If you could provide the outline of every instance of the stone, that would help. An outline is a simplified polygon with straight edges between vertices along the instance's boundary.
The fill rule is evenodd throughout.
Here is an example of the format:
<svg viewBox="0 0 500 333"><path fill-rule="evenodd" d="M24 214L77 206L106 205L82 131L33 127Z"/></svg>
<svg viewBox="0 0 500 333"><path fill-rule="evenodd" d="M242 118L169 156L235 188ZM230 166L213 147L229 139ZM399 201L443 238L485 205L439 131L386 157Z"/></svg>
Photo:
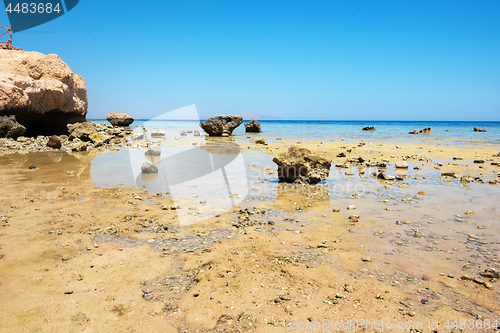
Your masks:
<svg viewBox="0 0 500 333"><path fill-rule="evenodd" d="M415 239L416 238L420 238L422 237L422 233L418 230L416 230L414 234Z"/></svg>
<svg viewBox="0 0 500 333"><path fill-rule="evenodd" d="M49 139L47 143L47 147L49 147L55 149L60 149L62 145L60 138L56 135L52 135Z"/></svg>
<svg viewBox="0 0 500 333"><path fill-rule="evenodd" d="M266 144L266 143L264 139L258 139L254 142L257 144L267 145Z"/></svg>
<svg viewBox="0 0 500 333"><path fill-rule="evenodd" d="M500 278L500 272L493 268L487 268L479 273L481 276L489 278Z"/></svg>
<svg viewBox="0 0 500 333"><path fill-rule="evenodd" d="M335 156L340 157L346 157L346 156L345 152L340 152L342 153L339 153Z"/></svg>
<svg viewBox="0 0 500 333"><path fill-rule="evenodd" d="M200 127L211 136L230 136L236 127L237 128L243 122L243 118L238 115L221 115L216 117L205 120L200 122Z"/></svg>
<svg viewBox="0 0 500 333"><path fill-rule="evenodd" d="M153 147L145 152L145 155L148 156L161 156L161 148L159 147Z"/></svg>
<svg viewBox="0 0 500 333"><path fill-rule="evenodd" d="M199 137L201 135L199 131L198 130L194 130L193 133L193 134L195 137Z"/></svg>
<svg viewBox="0 0 500 333"><path fill-rule="evenodd" d="M345 291L348 292L354 292L354 289L352 285L345 285L344 288Z"/></svg>
<svg viewBox="0 0 500 333"><path fill-rule="evenodd" d="M180 134L180 136L187 136L187 132L185 131L181 131Z"/></svg>
<svg viewBox="0 0 500 333"><path fill-rule="evenodd" d="M371 262L372 261L371 257L367 256L369 257L363 257L360 259L364 262Z"/></svg>
<svg viewBox="0 0 500 333"><path fill-rule="evenodd" d="M408 167L408 166L407 162L400 160L401 161L397 161L395 164L395 167L398 168L402 168L407 169Z"/></svg>
<svg viewBox="0 0 500 333"><path fill-rule="evenodd" d="M487 132L487 130L476 127L473 128L474 132Z"/></svg>
<svg viewBox="0 0 500 333"><path fill-rule="evenodd" d="M362 128L362 131L376 131L376 129L372 126L368 126L370 127L366 127Z"/></svg>
<svg viewBox="0 0 500 333"><path fill-rule="evenodd" d="M89 137L90 140L95 143L96 142L109 142L109 141L111 138L110 137L100 133L93 133L95 134L90 134Z"/></svg>
<svg viewBox="0 0 500 333"><path fill-rule="evenodd" d="M165 137L165 133L162 131L159 130L151 133L151 138L161 138Z"/></svg>
<svg viewBox="0 0 500 333"><path fill-rule="evenodd" d="M249 122L244 124L246 133L247 132L260 133L261 131L261 125L258 121L254 120L252 120Z"/></svg>
<svg viewBox="0 0 500 333"><path fill-rule="evenodd" d="M391 175L387 174L383 172L382 172L377 175L378 180L379 179L388 180L393 180L395 177Z"/></svg>
<svg viewBox="0 0 500 333"><path fill-rule="evenodd" d="M273 158L273 162L278 165L278 177L280 181L315 184L328 178L331 166L331 161L314 154L309 150L304 148L300 148L296 146L290 146L288 151Z"/></svg>
<svg viewBox="0 0 500 333"><path fill-rule="evenodd" d="M96 134L97 132L92 123L88 122L81 122L83 123L78 123L70 124L66 125L69 132L69 136L68 139L72 141L76 139L79 139L83 141L90 141L90 137L88 137L92 134Z"/></svg>
<svg viewBox="0 0 500 333"><path fill-rule="evenodd" d="M336 212L340 212L340 208L338 207L333 207L333 210L331 211Z"/></svg>
<svg viewBox="0 0 500 333"><path fill-rule="evenodd" d="M70 67L55 54L44 55L38 52L13 51L0 49L0 115L15 115L18 122L26 128L26 135L32 137L39 135L65 134L67 130L67 124L85 121L88 106L85 80L80 76L73 73Z"/></svg>
<svg viewBox="0 0 500 333"><path fill-rule="evenodd" d="M87 143L83 142L77 142L72 145L72 151L78 152L82 152L87 151L88 145L87 147Z"/></svg>
<svg viewBox="0 0 500 333"><path fill-rule="evenodd" d="M349 205L347 208L347 210L355 210L356 208L356 206L354 205Z"/></svg>
<svg viewBox="0 0 500 333"><path fill-rule="evenodd" d="M441 173L441 176L444 177L454 178L456 179L460 178L460 175L458 173L454 172L445 172Z"/></svg>
<svg viewBox="0 0 500 333"><path fill-rule="evenodd" d="M16 139L20 136L24 135L25 131L26 133L26 128L22 125L17 122L15 117L16 116L13 115L9 116L0 116L0 137L9 137L15 139ZM1 104L1 100L0 98L0 102Z"/></svg>
<svg viewBox="0 0 500 333"><path fill-rule="evenodd" d="M155 165L148 163L144 163L141 165L141 169L142 173L149 174L151 174L158 173L158 169Z"/></svg>
<svg viewBox="0 0 500 333"><path fill-rule="evenodd" d="M36 169L36 166L32 164L27 168L32 169Z"/></svg>
<svg viewBox="0 0 500 333"><path fill-rule="evenodd" d="M130 115L123 113L117 113L111 112L107 114L106 119L114 126L128 126L134 122L134 120Z"/></svg>
<svg viewBox="0 0 500 333"><path fill-rule="evenodd" d="M486 162L482 159L476 159L478 160L474 160L473 162L479 164L483 164Z"/></svg>

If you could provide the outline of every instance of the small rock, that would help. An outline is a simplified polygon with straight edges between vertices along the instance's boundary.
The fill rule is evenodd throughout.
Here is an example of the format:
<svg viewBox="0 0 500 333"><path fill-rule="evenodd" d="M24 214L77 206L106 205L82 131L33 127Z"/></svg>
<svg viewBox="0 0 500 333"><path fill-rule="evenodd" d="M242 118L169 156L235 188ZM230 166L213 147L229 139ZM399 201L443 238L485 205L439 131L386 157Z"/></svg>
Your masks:
<svg viewBox="0 0 500 333"><path fill-rule="evenodd" d="M333 207L333 212L340 212L340 208L338 207Z"/></svg>
<svg viewBox="0 0 500 333"><path fill-rule="evenodd" d="M73 294L73 290L68 290L64 292L64 294L69 295L69 294Z"/></svg>
<svg viewBox="0 0 500 333"><path fill-rule="evenodd" d="M36 166L32 164L29 166L29 169L36 169Z"/></svg>
<svg viewBox="0 0 500 333"><path fill-rule="evenodd" d="M155 147L146 151L145 154L147 156L161 156L161 148L159 147Z"/></svg>
<svg viewBox="0 0 500 333"><path fill-rule="evenodd" d="M148 163L143 163L141 167L142 174L143 173L147 174L151 174L158 173L158 169L155 165Z"/></svg>
<svg viewBox="0 0 500 333"><path fill-rule="evenodd" d="M355 210L356 208L356 206L354 205L349 205L347 208L347 210Z"/></svg>
<svg viewBox="0 0 500 333"><path fill-rule="evenodd" d="M363 257L361 258L363 262L371 262L372 261L371 257Z"/></svg>
<svg viewBox="0 0 500 333"><path fill-rule="evenodd" d="M354 292L354 289L352 285L345 285L344 288L345 291L348 292Z"/></svg>
<svg viewBox="0 0 500 333"><path fill-rule="evenodd" d="M47 143L47 146L54 149L60 149L62 145L60 138L56 135L52 135L49 139Z"/></svg>
<svg viewBox="0 0 500 333"><path fill-rule="evenodd" d="M422 237L422 233L418 230L416 230L414 234L415 239L416 238L420 238Z"/></svg>
<svg viewBox="0 0 500 333"><path fill-rule="evenodd" d="M396 168L401 168L408 169L408 165L407 162L400 160L401 161L397 161L395 164Z"/></svg>

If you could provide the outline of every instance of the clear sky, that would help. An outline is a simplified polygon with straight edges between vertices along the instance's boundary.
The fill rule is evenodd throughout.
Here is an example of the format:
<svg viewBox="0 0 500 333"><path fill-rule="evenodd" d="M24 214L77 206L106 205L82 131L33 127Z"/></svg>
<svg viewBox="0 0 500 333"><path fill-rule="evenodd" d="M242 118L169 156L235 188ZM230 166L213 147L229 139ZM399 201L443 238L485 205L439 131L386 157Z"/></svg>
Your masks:
<svg viewBox="0 0 500 333"><path fill-rule="evenodd" d="M203 1L109 1L81 0L74 9L56 20L14 35L14 45L27 50L58 54L77 73L86 78L89 101L88 118L104 118L108 112L125 112L136 118L151 118L168 111L195 103L199 113L208 116L249 112L272 115L285 119L379 120L500 120L500 1L355 0L335 1L305 0L298 1L256 0ZM7 15L3 10L0 14L0 25L8 25Z"/></svg>

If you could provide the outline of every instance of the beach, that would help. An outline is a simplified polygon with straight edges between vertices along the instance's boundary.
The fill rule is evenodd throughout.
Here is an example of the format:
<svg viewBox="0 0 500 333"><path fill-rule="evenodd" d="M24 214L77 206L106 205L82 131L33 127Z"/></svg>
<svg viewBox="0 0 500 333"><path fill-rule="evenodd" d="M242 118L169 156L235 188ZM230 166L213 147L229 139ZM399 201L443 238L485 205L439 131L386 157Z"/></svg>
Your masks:
<svg viewBox="0 0 500 333"><path fill-rule="evenodd" d="M0 331L53 332L235 332L345 331L368 332L390 331L421 332L495 331L494 323L500 324L499 253L500 144L497 139L498 123L493 123L484 137L472 132L473 123L454 133L454 128L432 126L435 134L408 135L407 127L391 124L370 134L335 123L325 130L320 123L283 125L262 122L262 133L246 134L241 128L230 137L193 136L191 131L200 129L197 122L136 123L115 142L79 152L64 144L62 149L32 148L24 140L0 140L0 183L2 187L0 217L0 312ZM279 181L273 157L287 152L291 146L309 149L314 154L332 162L328 178L316 184L290 184ZM191 178L174 186L167 171L162 179L162 167L176 155L196 148L221 157L221 165L212 157L212 172ZM161 158L145 157L160 169L159 176L148 178L137 172L137 163L151 147L161 147ZM227 187L209 179L223 168L229 195L221 194ZM189 156L182 166L191 174L198 155ZM406 162L407 168L394 168L398 161ZM227 199L225 203L215 203L215 197ZM411 124L418 131L424 124ZM133 135L146 136L136 141Z"/></svg>

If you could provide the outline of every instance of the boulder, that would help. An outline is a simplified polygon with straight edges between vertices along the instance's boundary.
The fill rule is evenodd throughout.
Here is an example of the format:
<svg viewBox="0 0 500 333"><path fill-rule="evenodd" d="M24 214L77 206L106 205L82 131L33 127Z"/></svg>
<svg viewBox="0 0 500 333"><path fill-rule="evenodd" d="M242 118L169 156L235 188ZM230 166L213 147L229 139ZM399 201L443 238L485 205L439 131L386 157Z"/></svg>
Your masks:
<svg viewBox="0 0 500 333"><path fill-rule="evenodd" d="M244 123L245 129L245 131L248 132L260 133L261 131L261 124L257 121L252 119L251 121L245 124Z"/></svg>
<svg viewBox="0 0 500 333"><path fill-rule="evenodd" d="M395 167L398 168L403 168L407 169L408 167L408 166L407 162L400 160L401 161L397 161L395 164Z"/></svg>
<svg viewBox="0 0 500 333"><path fill-rule="evenodd" d="M235 128L237 128L243 122L243 118L238 115L221 115L214 118L210 118L204 121L200 121L200 127L204 130L211 136L230 136Z"/></svg>
<svg viewBox="0 0 500 333"><path fill-rule="evenodd" d="M54 149L60 149L62 145L61 141L59 137L55 135L52 135L49 139L47 143L47 146Z"/></svg>
<svg viewBox="0 0 500 333"><path fill-rule="evenodd" d="M111 112L107 114L106 119L114 126L128 126L134 122L134 119L130 116L124 113L117 113Z"/></svg>
<svg viewBox="0 0 500 333"><path fill-rule="evenodd" d="M17 122L15 116L11 115L12 116L0 116L0 137L10 137L15 139L20 136L24 135L26 128L22 125Z"/></svg>
<svg viewBox="0 0 500 333"><path fill-rule="evenodd" d="M366 127L362 128L362 131L376 131L376 129L372 126L368 127Z"/></svg>
<svg viewBox="0 0 500 333"><path fill-rule="evenodd" d="M79 139L83 141L90 141L90 135L98 133L95 129L93 124L89 122L84 122L82 123L68 124L67 126L69 133L69 140Z"/></svg>
<svg viewBox="0 0 500 333"><path fill-rule="evenodd" d="M273 158L273 162L278 165L278 177L280 181L315 184L328 178L331 165L331 161L319 156L315 155L308 149L291 146L288 151Z"/></svg>
<svg viewBox="0 0 500 333"><path fill-rule="evenodd" d="M26 127L26 136L61 134L67 133L67 124L85 121L88 106L85 80L80 76L73 73L70 67L55 54L46 55L36 52L14 51L0 49L0 115L15 115L18 122Z"/></svg>
<svg viewBox="0 0 500 333"><path fill-rule="evenodd" d="M142 173L149 174L151 174L158 173L158 169L155 165L148 163L144 163L141 165L141 169Z"/></svg>
<svg viewBox="0 0 500 333"><path fill-rule="evenodd" d="M487 132L487 130L476 127L473 128L474 132Z"/></svg>

